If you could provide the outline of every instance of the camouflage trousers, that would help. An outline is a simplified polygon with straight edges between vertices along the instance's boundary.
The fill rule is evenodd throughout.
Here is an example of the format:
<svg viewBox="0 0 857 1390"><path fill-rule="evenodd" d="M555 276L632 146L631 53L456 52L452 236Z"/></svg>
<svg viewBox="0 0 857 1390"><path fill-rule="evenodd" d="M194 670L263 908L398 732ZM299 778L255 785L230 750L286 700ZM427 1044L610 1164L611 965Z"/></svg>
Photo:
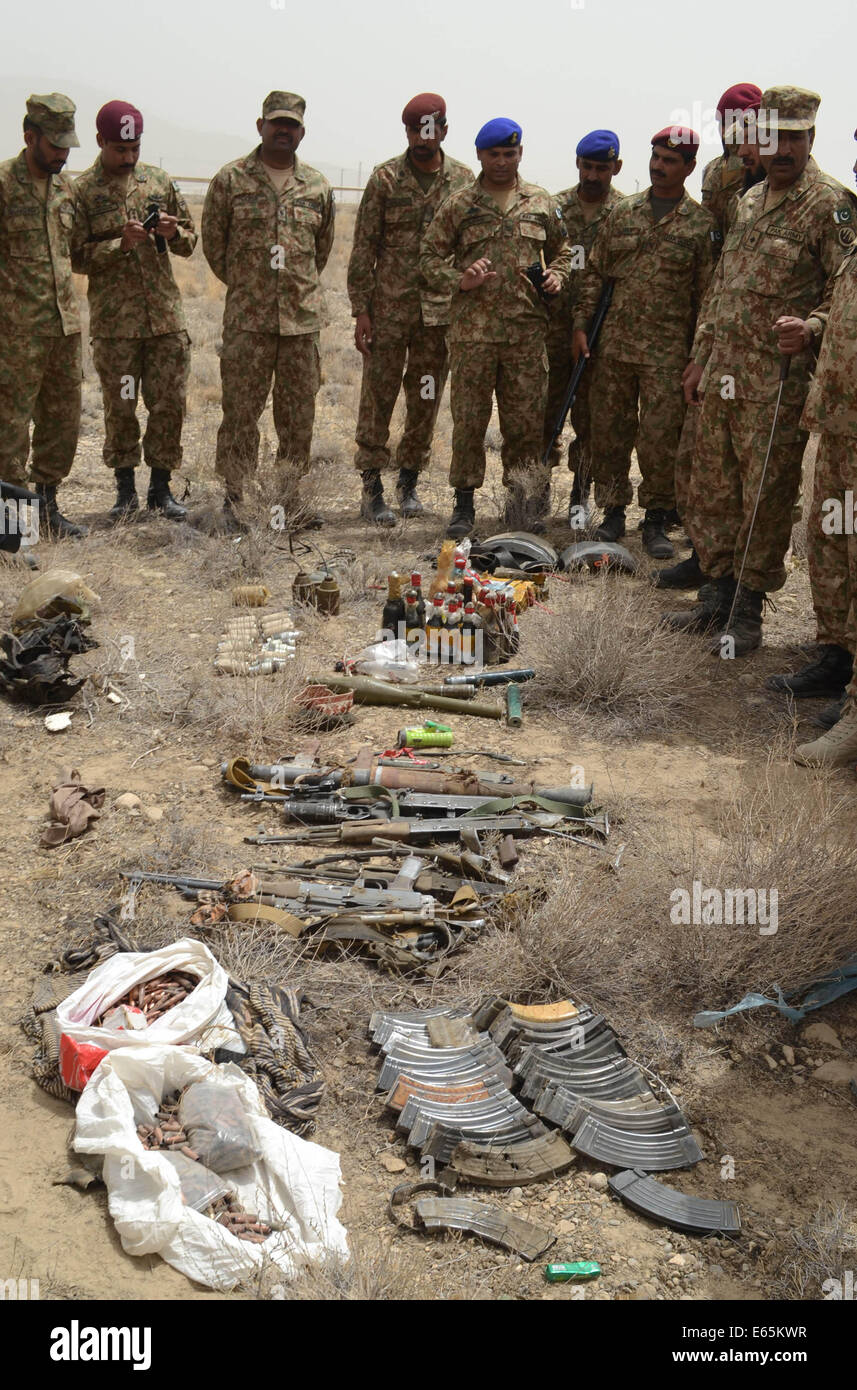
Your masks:
<svg viewBox="0 0 857 1390"><path fill-rule="evenodd" d="M80 426L82 369L81 334L43 338L12 334L0 340L0 479L25 486L30 439L29 426L33 422L31 480L33 484L56 485L69 475L74 459Z"/></svg>
<svg viewBox="0 0 857 1390"><path fill-rule="evenodd" d="M857 495L857 438L821 433L816 459L812 506L807 526L808 563L819 643L839 645L854 653L857 644L857 533L857 520L854 513L854 500ZM830 505L832 500L840 503L838 514Z"/></svg>
<svg viewBox="0 0 857 1390"><path fill-rule="evenodd" d="M508 487L513 485L517 471L539 472L548 365L543 336L537 335L512 343L460 342L450 345L451 409L453 424L453 443L449 482L454 489L479 488L484 481L486 465L485 436L491 417L493 400L496 395L502 444L503 484Z"/></svg>
<svg viewBox="0 0 857 1390"><path fill-rule="evenodd" d="M592 398L599 403L591 412L591 444L596 503L601 507L628 506L634 498L630 478L631 455L635 445L642 481L638 490L638 503L644 510L671 509L675 506L675 463L686 410L680 381L681 373L674 368L660 368L618 362L607 355L593 358Z"/></svg>
<svg viewBox="0 0 857 1390"><path fill-rule="evenodd" d="M548 356L549 373L542 449L543 453L550 442L574 366L571 348L571 331L561 337L549 336L546 344ZM573 427L575 436L568 446L568 467L570 471L588 479L592 476L591 454L590 401L590 386L594 360L586 367L581 378L575 399L568 416ZM557 439L552 449L549 461L551 469L559 464L561 453L561 440Z"/></svg>
<svg viewBox="0 0 857 1390"><path fill-rule="evenodd" d="M674 477L676 506L681 517L685 523L689 512L689 494L694 454L697 441L701 411L701 405L693 404L687 408L675 460Z"/></svg>
<svg viewBox="0 0 857 1390"><path fill-rule="evenodd" d="M136 468L144 455L148 467L169 471L178 470L182 458L181 435L186 403L186 391L190 360L190 341L186 331L144 338L95 338L92 342L93 361L101 383L104 410L105 438L102 457L107 467L115 470ZM141 448L137 403L140 395L149 414Z"/></svg>
<svg viewBox="0 0 857 1390"><path fill-rule="evenodd" d="M406 413L404 429L396 451L396 464L401 469L418 472L428 467L435 424L448 370L445 326L430 327L419 322L409 331L386 330L383 324L373 324L372 353L363 359L363 372L356 435L357 451L354 464L359 471L382 470L391 462L388 444L391 417L400 391L404 387Z"/></svg>
<svg viewBox="0 0 857 1390"><path fill-rule="evenodd" d="M704 573L714 578L738 573L745 549L771 430L774 404L740 400L723 400L717 391L707 391L701 409L690 484L686 523ZM787 579L783 561L790 542L795 502L799 493L802 459L808 434L798 427L803 401L781 407L743 577L744 586L761 593L781 589Z"/></svg>
<svg viewBox="0 0 857 1390"><path fill-rule="evenodd" d="M260 438L258 424L273 383L273 414L278 443L277 463L281 464L288 460L308 472L315 411L315 399L322 380L317 333L289 336L245 331L225 326L221 356L222 420L217 437L215 471L225 482L228 497L240 498L245 480L256 471Z"/></svg>

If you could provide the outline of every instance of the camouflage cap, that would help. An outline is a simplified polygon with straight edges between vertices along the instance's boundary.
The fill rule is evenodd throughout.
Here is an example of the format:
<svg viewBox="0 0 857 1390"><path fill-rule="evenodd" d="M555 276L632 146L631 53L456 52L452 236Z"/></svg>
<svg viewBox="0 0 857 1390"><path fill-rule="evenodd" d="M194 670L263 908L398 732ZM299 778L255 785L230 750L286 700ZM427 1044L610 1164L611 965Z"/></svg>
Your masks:
<svg viewBox="0 0 857 1390"><path fill-rule="evenodd" d="M758 120L759 130L778 129L800 131L814 128L818 108L821 101L820 95L812 91L789 86L780 86L767 89L762 93Z"/></svg>
<svg viewBox="0 0 857 1390"><path fill-rule="evenodd" d="M264 100L262 110L262 116L264 120L285 119L291 119L303 124L306 107L306 101L300 96L291 92L281 91L272 91Z"/></svg>
<svg viewBox="0 0 857 1390"><path fill-rule="evenodd" d="M44 136L54 145L61 148L79 147L80 143L76 135L74 124L75 104L69 97L56 92L46 95L31 95L26 102L27 115L39 128Z"/></svg>

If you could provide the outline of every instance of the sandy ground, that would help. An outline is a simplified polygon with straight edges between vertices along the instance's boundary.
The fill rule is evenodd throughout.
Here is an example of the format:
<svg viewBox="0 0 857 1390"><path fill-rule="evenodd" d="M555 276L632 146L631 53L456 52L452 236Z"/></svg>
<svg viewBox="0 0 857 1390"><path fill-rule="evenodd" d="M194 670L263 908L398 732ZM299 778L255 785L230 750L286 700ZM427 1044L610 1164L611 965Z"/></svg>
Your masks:
<svg viewBox="0 0 857 1390"><path fill-rule="evenodd" d="M93 526L85 542L39 546L40 564L76 568L100 596L91 630L100 648L75 662L76 669L111 679L123 704L108 703L91 683L74 702L71 730L51 736L38 712L0 700L0 737L5 823L0 935L4 962L0 1035L0 1275L39 1278L43 1298L210 1299L155 1256L136 1260L121 1252L102 1190L56 1185L66 1171L72 1109L41 1092L29 1075L30 1044L17 1026L37 975L119 895L116 867L124 862L218 874L256 860L242 839L267 819L234 799L220 784L219 763L226 756L288 754L298 741L287 719L293 682L372 640L387 570L429 563L447 518L450 423L445 402L425 496L427 515L378 537L357 520L351 444L359 379L343 282L351 223L346 212L327 280L328 325L323 336L325 380L318 403L314 489L328 525L315 539L325 552L353 551L341 570L343 605L339 618L303 617L302 655L293 679L276 682L217 679L211 663L235 581L261 578L284 605L297 567L284 538L263 529L239 543L211 533L221 495L213 474L220 295L198 254L181 272L195 354L185 445L191 526L150 519L110 529L111 480L101 463L100 398L89 365L81 453L61 499L67 512ZM599 1259L604 1277L584 1290L546 1285L542 1271L471 1241L432 1239L393 1231L385 1201L402 1176L388 1172L390 1155L405 1160L404 1178L418 1171L373 1092L378 1063L365 1038L369 1013L378 1006L418 1007L440 998L477 999L482 991L463 961L441 981L395 979L362 960L311 962L281 943L271 953L269 979L299 979L309 996L307 1022L328 1083L314 1138L341 1153L348 1227L365 1297L765 1299L778 1287L794 1230L804 1230L822 1205L854 1202L854 1102L846 1084L814 1075L825 1061L847 1062L857 1075L857 1012L848 997L813 1016L835 1029L834 1042L813 1039L765 1009L710 1032L691 1027L693 1010L717 1002L707 997L652 1009L651 992L635 990L636 950L654 924L628 922L630 1003L610 1020L631 1053L655 1068L686 1109L706 1161L666 1180L697 1195L734 1198L741 1206L745 1229L736 1241L688 1238L651 1225L610 1199L602 1174L584 1159L554 1182L498 1195L498 1201L555 1229L554 1259ZM711 837L727 807L766 778L799 799L808 776L785 757L791 741L809 736L815 703L792 714L764 688L764 676L790 666L813 635L805 566L798 557L766 627L766 647L737 668L699 653L706 681L690 713L654 730L548 708L528 712L524 731L463 719L459 746L498 749L526 758L535 780L550 785L566 778L570 763L582 763L602 805L624 809L616 837L627 844L628 883L646 855L639 847L660 827ZM37 848L56 771L70 765L108 792L103 816L88 835L58 850ZM362 708L350 729L323 737L323 755L351 757L363 743L389 747L402 720L396 713ZM182 931L188 911L177 895L153 890L140 900L139 936ZM522 656L575 597L556 583L548 612L524 618ZM223 933L209 943L236 975L262 948ZM854 838L853 775L833 775L843 836ZM29 576L22 566L3 563L0 576L4 619ZM485 530L495 529L500 461L492 448L484 499ZM552 539L565 544L566 474L556 478ZM113 805L128 790L141 797L142 811L133 817ZM529 845L522 856L524 874L550 851ZM575 989L566 978L540 997ZM263 456L270 450L271 424L266 420Z"/></svg>

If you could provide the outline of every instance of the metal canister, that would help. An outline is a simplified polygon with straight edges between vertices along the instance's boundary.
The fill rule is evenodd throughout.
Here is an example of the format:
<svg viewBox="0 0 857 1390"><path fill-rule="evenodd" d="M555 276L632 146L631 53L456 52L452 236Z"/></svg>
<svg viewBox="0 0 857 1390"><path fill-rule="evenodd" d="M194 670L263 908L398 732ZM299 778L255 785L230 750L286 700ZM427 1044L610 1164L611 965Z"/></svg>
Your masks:
<svg viewBox="0 0 857 1390"><path fill-rule="evenodd" d="M316 606L319 612L326 615L337 615L340 610L340 592L338 584L329 572L316 587Z"/></svg>

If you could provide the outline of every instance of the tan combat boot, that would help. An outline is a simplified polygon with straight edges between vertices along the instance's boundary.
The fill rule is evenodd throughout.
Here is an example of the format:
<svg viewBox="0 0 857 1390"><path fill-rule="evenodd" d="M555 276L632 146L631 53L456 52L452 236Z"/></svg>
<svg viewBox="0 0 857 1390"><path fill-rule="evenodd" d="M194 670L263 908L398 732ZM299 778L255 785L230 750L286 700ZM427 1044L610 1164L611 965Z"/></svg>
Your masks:
<svg viewBox="0 0 857 1390"><path fill-rule="evenodd" d="M857 705L853 698L847 701L840 719L829 731L811 742L798 746L794 755L794 761L801 766L816 767L833 767L857 764Z"/></svg>

